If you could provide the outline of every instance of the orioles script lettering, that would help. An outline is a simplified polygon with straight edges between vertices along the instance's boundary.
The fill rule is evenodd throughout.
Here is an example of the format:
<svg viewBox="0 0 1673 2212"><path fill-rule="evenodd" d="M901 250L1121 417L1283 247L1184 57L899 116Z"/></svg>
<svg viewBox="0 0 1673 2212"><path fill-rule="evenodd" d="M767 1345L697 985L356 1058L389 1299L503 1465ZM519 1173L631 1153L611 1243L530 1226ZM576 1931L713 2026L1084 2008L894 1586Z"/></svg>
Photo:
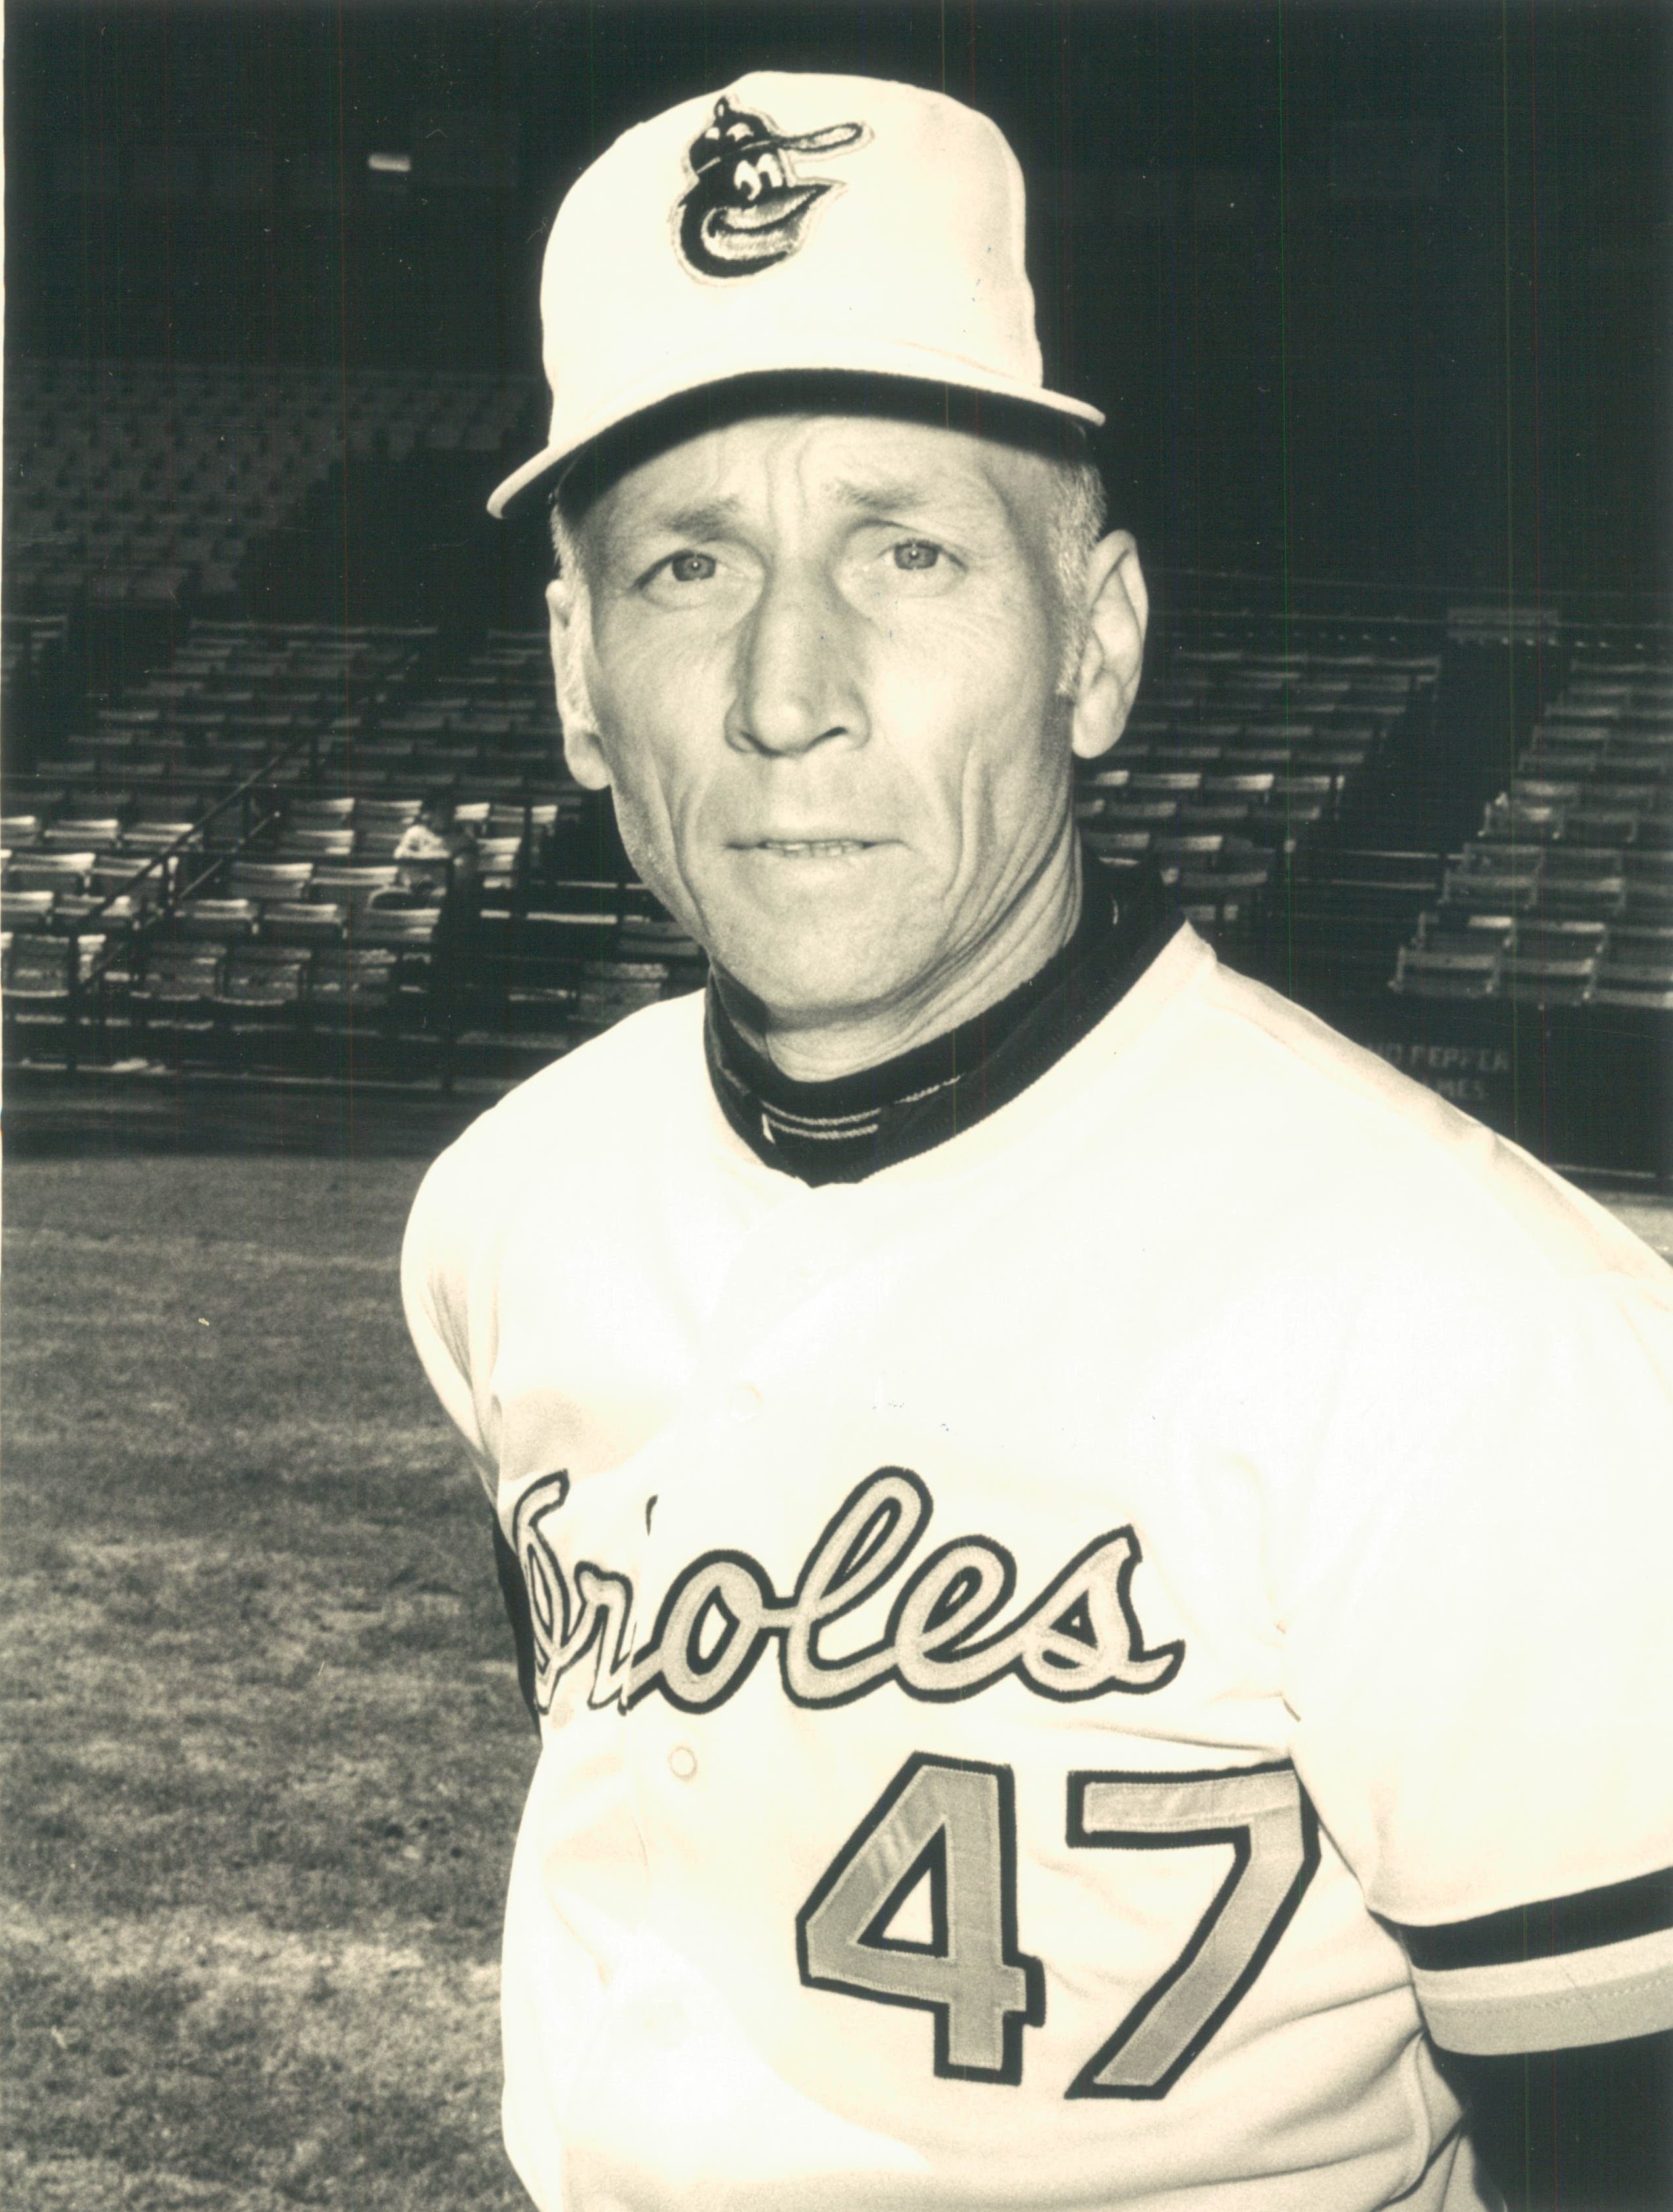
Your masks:
<svg viewBox="0 0 1673 2212"><path fill-rule="evenodd" d="M1013 1556L995 1540L972 1534L942 1543L913 1561L934 1508L927 1484L910 1469L883 1468L855 1486L811 1549L789 1596L781 1596L763 1566L740 1550L712 1550L690 1561L670 1583L648 1638L638 1644L634 1583L624 1574L585 1559L567 1568L559 1559L550 1523L568 1495L568 1477L554 1473L532 1484L516 1508L512 1540L527 1585L535 1633L537 1703L548 1711L561 1679L591 1658L590 1706L628 1711L654 1692L683 1711L709 1711L734 1694L773 1644L786 1696L803 1708L840 1706L891 1683L915 1700L941 1703L970 1697L1010 1677L1042 1698L1074 1702L1112 1692L1151 1692L1173 1679L1184 1658L1182 1641L1148 1647L1131 1598L1131 1583L1141 1550L1130 1526L1105 1532L1079 1551L1039 1593L1008 1615L1018 1578ZM898 1578L884 1634L863 1648L835 1656L821 1648L825 1632Z"/></svg>

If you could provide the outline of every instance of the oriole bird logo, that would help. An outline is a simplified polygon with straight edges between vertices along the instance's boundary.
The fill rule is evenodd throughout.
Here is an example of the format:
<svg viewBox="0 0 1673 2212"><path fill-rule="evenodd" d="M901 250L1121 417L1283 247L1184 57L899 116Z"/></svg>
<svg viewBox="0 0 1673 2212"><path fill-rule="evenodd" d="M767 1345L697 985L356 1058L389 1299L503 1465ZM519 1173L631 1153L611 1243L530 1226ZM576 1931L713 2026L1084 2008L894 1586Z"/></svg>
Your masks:
<svg viewBox="0 0 1673 2212"><path fill-rule="evenodd" d="M763 114L734 108L724 95L716 100L713 118L690 146L685 158L695 180L676 205L678 248L689 268L703 276L724 279L755 274L788 258L802 244L812 210L825 195L842 187L836 180L797 178L791 155L839 151L861 143L869 135L865 124L849 121L800 135L785 135Z"/></svg>

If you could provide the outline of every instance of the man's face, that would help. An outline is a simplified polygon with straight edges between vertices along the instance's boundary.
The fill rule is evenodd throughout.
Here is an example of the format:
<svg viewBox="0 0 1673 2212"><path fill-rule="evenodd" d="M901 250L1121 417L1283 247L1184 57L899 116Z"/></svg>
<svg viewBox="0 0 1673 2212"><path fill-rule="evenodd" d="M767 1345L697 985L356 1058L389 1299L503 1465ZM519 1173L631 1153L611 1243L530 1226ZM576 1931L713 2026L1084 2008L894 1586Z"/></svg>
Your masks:
<svg viewBox="0 0 1673 2212"><path fill-rule="evenodd" d="M989 944L1068 833L1071 759L1067 704L1055 696L1068 624L1050 557L1054 483L1048 464L1008 447L950 430L860 416L755 416L693 438L624 475L586 514L580 542L588 620L572 615L567 647L586 698L564 684L570 765L586 783L612 787L624 842L645 879L718 963L786 1027L879 1011L929 994Z"/></svg>

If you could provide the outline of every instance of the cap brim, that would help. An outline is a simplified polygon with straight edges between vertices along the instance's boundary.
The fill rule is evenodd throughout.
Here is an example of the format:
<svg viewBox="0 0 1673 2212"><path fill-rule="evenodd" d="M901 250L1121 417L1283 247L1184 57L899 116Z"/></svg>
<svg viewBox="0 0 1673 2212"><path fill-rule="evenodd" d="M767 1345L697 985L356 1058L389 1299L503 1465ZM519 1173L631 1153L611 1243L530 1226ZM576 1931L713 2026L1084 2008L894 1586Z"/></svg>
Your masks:
<svg viewBox="0 0 1673 2212"><path fill-rule="evenodd" d="M556 472L593 440L658 404L735 379L767 374L830 371L904 379L918 383L948 385L1040 408L1096 426L1104 424L1104 415L1091 404L979 367L953 356L906 343L847 345L839 335L776 349L768 360L756 349L746 361L732 355L702 359L687 356L677 368L667 364L636 384L616 391L608 403L567 428L505 478L487 500L488 512L498 520L521 493Z"/></svg>

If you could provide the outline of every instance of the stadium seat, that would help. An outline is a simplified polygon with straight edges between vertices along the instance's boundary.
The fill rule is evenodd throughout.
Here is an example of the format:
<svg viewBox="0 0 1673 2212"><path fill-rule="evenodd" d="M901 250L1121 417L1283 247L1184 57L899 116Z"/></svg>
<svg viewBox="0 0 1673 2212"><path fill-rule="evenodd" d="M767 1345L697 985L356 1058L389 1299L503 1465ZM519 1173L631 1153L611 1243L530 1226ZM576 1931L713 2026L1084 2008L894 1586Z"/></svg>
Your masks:
<svg viewBox="0 0 1673 2212"><path fill-rule="evenodd" d="M1596 1004L1673 1012L1673 922L1658 926L1618 927L1612 929L1597 970L1593 994Z"/></svg>
<svg viewBox="0 0 1673 2212"><path fill-rule="evenodd" d="M232 951L210 1002L222 1050L235 1065L287 1063L295 1054L302 1022L308 963L305 950L248 945Z"/></svg>
<svg viewBox="0 0 1673 2212"><path fill-rule="evenodd" d="M397 964L397 954L386 947L320 951L314 955L310 976L309 1010L315 1022L338 1023L368 1019L388 1010Z"/></svg>
<svg viewBox="0 0 1673 2212"><path fill-rule="evenodd" d="M122 894L141 905L155 903L161 897L165 886L163 872L160 867L147 874L148 855L139 853L129 857L119 855L97 860L90 871L87 890L89 896L102 897Z"/></svg>
<svg viewBox="0 0 1673 2212"><path fill-rule="evenodd" d="M98 1011L100 989L95 980L107 942L101 933L90 933L74 940L58 934L15 934L5 965L4 1018L11 1051L17 1060L44 1054L56 1060L69 1060L76 1036L85 1036Z"/></svg>
<svg viewBox="0 0 1673 2212"><path fill-rule="evenodd" d="M95 921L101 930L113 933L131 927L141 918L144 909L141 902L129 895L119 895L113 898L98 892L96 889L84 895L66 895L58 898L51 915L51 927L58 933Z"/></svg>
<svg viewBox="0 0 1673 2212"><path fill-rule="evenodd" d="M316 867L307 890L307 900L347 905L352 911L364 905L376 892L397 889L400 872L393 864L356 866L322 865Z"/></svg>
<svg viewBox="0 0 1673 2212"><path fill-rule="evenodd" d="M423 799L417 796L386 796L377 798L362 798L357 801L355 816L356 826L364 829L400 830L415 820L422 811Z"/></svg>
<svg viewBox="0 0 1673 2212"><path fill-rule="evenodd" d="M478 841L474 854L478 872L486 886L509 882L515 869L523 842L520 834L502 837L483 837Z"/></svg>
<svg viewBox="0 0 1673 2212"><path fill-rule="evenodd" d="M1602 808L1628 810L1642 817L1646 813L1654 814L1662 794L1661 783L1621 774L1604 773L1592 776L1582 787L1587 804Z"/></svg>
<svg viewBox="0 0 1673 2212"><path fill-rule="evenodd" d="M297 947L329 946L342 943L349 910L344 906L318 902L275 902L262 907L259 933L264 943Z"/></svg>
<svg viewBox="0 0 1673 2212"><path fill-rule="evenodd" d="M1241 927L1248 922L1254 905L1267 888L1269 872L1263 868L1233 869L1206 869L1181 866L1177 876L1177 896L1189 920L1217 933Z"/></svg>
<svg viewBox="0 0 1673 2212"><path fill-rule="evenodd" d="M1153 832L1177 818L1180 804L1176 797L1134 798L1119 792L1105 802L1099 821L1111 829L1149 828Z"/></svg>
<svg viewBox="0 0 1673 2212"><path fill-rule="evenodd" d="M84 891L98 857L94 849L53 854L15 854L6 871L6 888L11 890L43 890L79 893Z"/></svg>
<svg viewBox="0 0 1673 2212"><path fill-rule="evenodd" d="M104 939L96 934L80 939L78 949L63 937L45 933L14 936L8 982L9 996L36 1010L57 1009L61 1012L69 1002L71 976L76 964L73 955L79 949L79 975L85 981L104 950Z"/></svg>
<svg viewBox="0 0 1673 2212"><path fill-rule="evenodd" d="M1129 777L1128 788L1135 798L1179 797L1197 793L1202 783L1202 773L1199 769L1159 771L1135 769Z"/></svg>
<svg viewBox="0 0 1673 2212"><path fill-rule="evenodd" d="M174 927L184 937L206 939L229 945L252 934L259 914L255 902L245 897L205 897L188 900L178 908L173 918Z"/></svg>
<svg viewBox="0 0 1673 2212"><path fill-rule="evenodd" d="M0 902L0 910L8 930L27 931L45 928L61 895L52 889L14 890L9 884Z"/></svg>
<svg viewBox="0 0 1673 2212"><path fill-rule="evenodd" d="M46 827L40 834L38 848L46 853L77 852L89 848L107 849L116 847L121 834L120 820L114 817L88 818L77 815L74 819L60 821Z"/></svg>
<svg viewBox="0 0 1673 2212"><path fill-rule="evenodd" d="M1187 836L1213 834L1232 835L1245 830L1255 813L1249 801L1195 799L1186 798L1181 799L1178 818L1180 830Z"/></svg>
<svg viewBox="0 0 1673 2212"><path fill-rule="evenodd" d="M1579 802L1585 786L1582 780L1544 777L1521 773L1512 777L1508 795L1512 804L1565 808Z"/></svg>
<svg viewBox="0 0 1673 2212"><path fill-rule="evenodd" d="M213 1028L213 1001L220 985L225 956L218 947L155 942L143 948L128 998L137 1043L143 1052L159 1048L174 1057L208 1040Z"/></svg>
<svg viewBox="0 0 1673 2212"><path fill-rule="evenodd" d="M122 834L121 847L124 851L146 854L166 850L184 839L192 839L197 825L189 817L138 820L130 823Z"/></svg>
<svg viewBox="0 0 1673 2212"><path fill-rule="evenodd" d="M278 862L234 860L229 872L228 884L232 896L262 902L275 901L295 902L303 898L316 866L312 861Z"/></svg>
<svg viewBox="0 0 1673 2212"><path fill-rule="evenodd" d="M353 944L362 948L428 948L435 939L441 911L438 905L385 903L380 898L364 906L352 920Z"/></svg>
<svg viewBox="0 0 1673 2212"><path fill-rule="evenodd" d="M1609 848L1579 848L1560 843L1548 848L1542 878L1540 906L1546 914L1604 921L1624 911L1627 880L1620 853Z"/></svg>
<svg viewBox="0 0 1673 2212"><path fill-rule="evenodd" d="M1636 839L1639 827L1639 816L1636 809L1582 805L1569 811L1566 823L1567 833L1579 843L1624 846Z"/></svg>
<svg viewBox="0 0 1673 2212"><path fill-rule="evenodd" d="M1664 880L1633 878L1628 876L1624 917L1631 924L1649 927L1673 921L1673 884Z"/></svg>
<svg viewBox="0 0 1673 2212"><path fill-rule="evenodd" d="M293 830L288 827L282 830L277 855L282 860L307 860L327 862L346 862L352 857L356 836L352 827L334 829L305 828Z"/></svg>
<svg viewBox="0 0 1673 2212"><path fill-rule="evenodd" d="M1327 810L1340 790L1342 778L1333 771L1311 770L1274 772L1270 788L1273 804L1296 818L1317 819Z"/></svg>
<svg viewBox="0 0 1673 2212"><path fill-rule="evenodd" d="M1159 772L1192 772L1202 776L1220 764L1224 749L1223 741L1199 734L1182 735L1175 733L1141 740L1129 750L1124 739L1122 748L1130 766Z"/></svg>
<svg viewBox="0 0 1673 2212"><path fill-rule="evenodd" d="M1124 861L1138 860L1148 852L1153 842L1153 832L1147 829L1110 828L1095 822L1088 826L1085 833L1087 844L1100 860Z"/></svg>
<svg viewBox="0 0 1673 2212"><path fill-rule="evenodd" d="M1256 800L1270 798L1276 776L1273 770L1229 773L1218 771L1202 776L1202 793L1204 800L1217 801Z"/></svg>
<svg viewBox="0 0 1673 2212"><path fill-rule="evenodd" d="M1490 848L1474 848L1463 854L1458 863L1447 868L1443 879L1443 896L1448 905L1487 912L1526 910L1533 906L1540 882L1540 856L1524 856L1507 850L1500 857Z"/></svg>
<svg viewBox="0 0 1673 2212"><path fill-rule="evenodd" d="M1476 944L1449 939L1425 945L1408 945L1400 947L1392 988L1407 996L1425 998L1467 999L1490 997L1497 991L1505 957L1498 943Z"/></svg>
<svg viewBox="0 0 1673 2212"><path fill-rule="evenodd" d="M1570 809L1564 805L1544 802L1537 803L1502 795L1491 801L1485 811L1481 834L1483 839L1515 844L1548 841L1561 836Z"/></svg>

